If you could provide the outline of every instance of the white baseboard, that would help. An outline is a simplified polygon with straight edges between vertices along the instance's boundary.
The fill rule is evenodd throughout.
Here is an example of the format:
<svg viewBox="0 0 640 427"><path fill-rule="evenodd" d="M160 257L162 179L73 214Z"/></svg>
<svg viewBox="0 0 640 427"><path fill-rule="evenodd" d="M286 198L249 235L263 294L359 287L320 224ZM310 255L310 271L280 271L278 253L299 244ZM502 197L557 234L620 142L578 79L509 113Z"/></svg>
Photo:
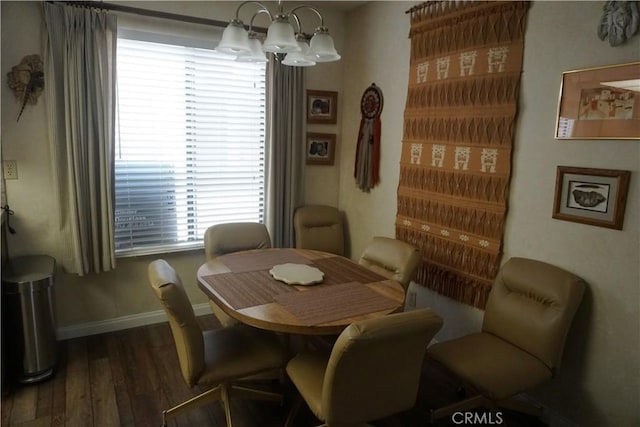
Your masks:
<svg viewBox="0 0 640 427"><path fill-rule="evenodd" d="M168 321L164 310L154 311L104 320L57 328L56 335L58 340L62 340L110 332L142 326ZM197 317L206 314L211 314L211 310L208 303L203 303L192 306Z"/></svg>

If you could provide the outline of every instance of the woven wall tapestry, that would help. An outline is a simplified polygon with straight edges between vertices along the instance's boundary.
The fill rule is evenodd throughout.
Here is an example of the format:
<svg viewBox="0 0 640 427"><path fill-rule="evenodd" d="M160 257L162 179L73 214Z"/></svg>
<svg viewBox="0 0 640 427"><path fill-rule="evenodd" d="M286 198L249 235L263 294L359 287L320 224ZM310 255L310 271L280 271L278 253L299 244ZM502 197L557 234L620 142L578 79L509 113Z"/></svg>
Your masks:
<svg viewBox="0 0 640 427"><path fill-rule="evenodd" d="M484 308L492 282L499 268L507 207L511 162L524 44L524 34L528 2L459 2L447 1L423 3L411 9L411 49L409 83L405 112L401 162L397 200L396 237L419 248L423 261L414 280L441 294L479 308Z"/></svg>

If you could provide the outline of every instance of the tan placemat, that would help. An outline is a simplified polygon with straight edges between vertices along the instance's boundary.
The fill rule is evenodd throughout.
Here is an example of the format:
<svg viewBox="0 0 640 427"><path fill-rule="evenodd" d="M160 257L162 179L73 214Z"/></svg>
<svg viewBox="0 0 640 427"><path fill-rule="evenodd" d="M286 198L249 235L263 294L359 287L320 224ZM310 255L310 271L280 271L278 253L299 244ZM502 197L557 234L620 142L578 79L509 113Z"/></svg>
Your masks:
<svg viewBox="0 0 640 427"><path fill-rule="evenodd" d="M345 258L339 257L325 258L313 260L313 265L320 269L325 275L322 283L331 285L340 284L351 282L358 282L364 284L386 280L386 278L363 267Z"/></svg>
<svg viewBox="0 0 640 427"><path fill-rule="evenodd" d="M310 326L326 323L342 319L384 310L390 310L396 308L398 304L394 301L382 295L359 283L354 282L320 287L304 291L282 293L274 297L275 301L279 303L305 325Z"/></svg>
<svg viewBox="0 0 640 427"><path fill-rule="evenodd" d="M235 273L227 273L205 276L202 278L209 284L236 310L255 306L270 303L274 301L274 296L280 294L293 292L295 289L288 285L273 279L267 270L262 271Z"/></svg>
<svg viewBox="0 0 640 427"><path fill-rule="evenodd" d="M222 256L217 259L223 262L233 273L264 270L269 270L275 265L287 263L309 264L313 263L310 260L296 253L292 250L282 249L284 250L267 250L248 253L234 253Z"/></svg>

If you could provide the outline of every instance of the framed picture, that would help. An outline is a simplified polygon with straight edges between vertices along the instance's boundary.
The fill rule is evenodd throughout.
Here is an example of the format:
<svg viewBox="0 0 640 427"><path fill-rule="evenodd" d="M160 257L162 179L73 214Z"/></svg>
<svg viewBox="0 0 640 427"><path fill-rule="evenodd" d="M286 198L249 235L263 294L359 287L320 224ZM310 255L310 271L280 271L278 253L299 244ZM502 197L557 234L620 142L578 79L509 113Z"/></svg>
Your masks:
<svg viewBox="0 0 640 427"><path fill-rule="evenodd" d="M336 134L316 133L307 133L306 140L306 164L317 165L333 165L334 161L336 140Z"/></svg>
<svg viewBox="0 0 640 427"><path fill-rule="evenodd" d="M336 92L327 91L307 90L307 123L334 124L337 122L337 99L338 93Z"/></svg>
<svg viewBox="0 0 640 427"><path fill-rule="evenodd" d="M553 218L621 230L623 225L625 207L630 175L630 171L600 169L580 168L564 166L558 166L557 172Z"/></svg>
<svg viewBox="0 0 640 427"><path fill-rule="evenodd" d="M640 139L640 62L563 72L558 107L555 136L556 139Z"/></svg>

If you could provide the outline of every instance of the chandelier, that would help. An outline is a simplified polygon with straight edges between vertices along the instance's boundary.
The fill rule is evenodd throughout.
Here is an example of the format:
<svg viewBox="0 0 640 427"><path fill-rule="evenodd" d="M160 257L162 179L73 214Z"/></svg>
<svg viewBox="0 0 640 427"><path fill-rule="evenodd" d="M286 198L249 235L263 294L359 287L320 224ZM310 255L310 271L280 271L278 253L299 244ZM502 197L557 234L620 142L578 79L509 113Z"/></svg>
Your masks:
<svg viewBox="0 0 640 427"><path fill-rule="evenodd" d="M286 13L280 1L278 3L278 11L273 15L266 6L258 1L243 1L236 10L235 17L224 30L221 40L216 50L220 52L236 56L236 61L249 62L267 62L265 52L274 53L283 64L291 66L312 66L316 63L338 61L341 57L335 49L333 40L324 24L323 16L315 7L308 5L298 5ZM307 44L308 36L302 32L300 20L296 12L302 9L308 9L314 12L321 22ZM268 28L266 37L263 44L252 29L254 18L260 14L267 14L271 22ZM258 10L253 14L247 31L239 15L240 9L247 4L258 5Z"/></svg>

